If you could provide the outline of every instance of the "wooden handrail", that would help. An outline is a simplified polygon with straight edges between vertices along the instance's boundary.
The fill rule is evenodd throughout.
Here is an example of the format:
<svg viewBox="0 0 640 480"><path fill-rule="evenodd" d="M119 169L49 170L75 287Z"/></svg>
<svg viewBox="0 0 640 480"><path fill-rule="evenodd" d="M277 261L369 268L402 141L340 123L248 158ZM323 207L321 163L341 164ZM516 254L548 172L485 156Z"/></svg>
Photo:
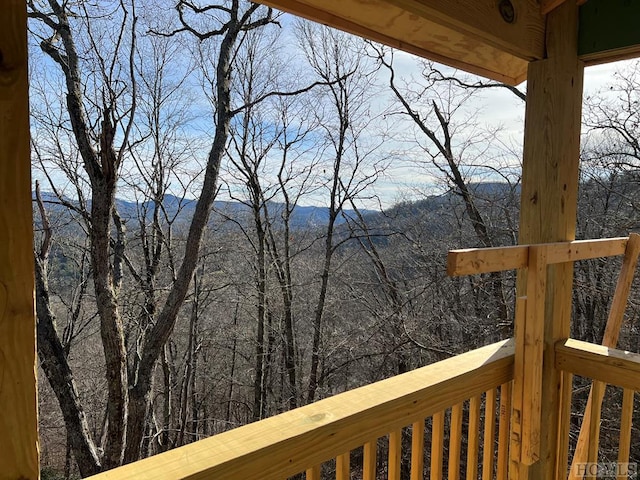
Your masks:
<svg viewBox="0 0 640 480"><path fill-rule="evenodd" d="M281 479L306 470L381 436L397 430L505 383L513 379L514 346L512 340L505 340L407 373L337 395L297 409L251 424L91 477L92 480L120 480L124 479L151 480L223 478L228 479Z"/></svg>
<svg viewBox="0 0 640 480"><path fill-rule="evenodd" d="M640 354L620 350L573 339L569 339L557 344L555 348L556 353L555 358L556 368L591 379L626 388L636 391L640 391Z"/></svg>

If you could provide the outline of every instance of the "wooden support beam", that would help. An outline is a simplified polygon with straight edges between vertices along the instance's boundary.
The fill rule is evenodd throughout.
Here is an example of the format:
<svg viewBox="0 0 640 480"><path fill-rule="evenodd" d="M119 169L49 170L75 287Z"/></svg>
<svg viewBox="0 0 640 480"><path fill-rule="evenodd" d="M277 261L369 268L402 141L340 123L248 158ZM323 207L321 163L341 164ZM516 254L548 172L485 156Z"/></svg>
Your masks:
<svg viewBox="0 0 640 480"><path fill-rule="evenodd" d="M581 118L584 64L577 57L578 8L574 2L565 2L547 15L547 59L529 64L525 124L519 244L527 244L575 241ZM565 418L560 410L565 403L566 389L561 389L561 374L555 363L555 342L569 338L572 297L573 263L562 263L548 267L544 321L544 352L542 372L541 416L543 420L540 430L540 459L528 469L529 478L556 479L556 463L558 447L559 420ZM517 296L527 293L527 275L522 271L517 280Z"/></svg>
<svg viewBox="0 0 640 480"><path fill-rule="evenodd" d="M34 269L29 137L29 126L26 4L21 0L5 0L2 4L0 19L0 413L0 478L13 479L38 479L39 473L37 404L35 365L36 361L34 295Z"/></svg>
<svg viewBox="0 0 640 480"><path fill-rule="evenodd" d="M447 275L452 276L458 276L487 273L507 270L527 268L529 251L530 245L518 245L516 246L463 249L453 250L448 253L447 262ZM554 264L584 260L596 258L623 255L628 241L628 237L618 237L616 238L581 240L576 241L547 243L543 246L547 251L547 264Z"/></svg>

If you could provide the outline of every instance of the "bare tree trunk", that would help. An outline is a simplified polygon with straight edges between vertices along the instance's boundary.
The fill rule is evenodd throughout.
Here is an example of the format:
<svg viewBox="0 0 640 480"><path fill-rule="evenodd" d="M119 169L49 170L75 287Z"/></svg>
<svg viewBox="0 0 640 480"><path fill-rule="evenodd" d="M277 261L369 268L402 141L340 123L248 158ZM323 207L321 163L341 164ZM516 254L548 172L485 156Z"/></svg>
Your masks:
<svg viewBox="0 0 640 480"><path fill-rule="evenodd" d="M135 384L130 391L130 416L137 419L145 418L149 403L149 397L153 367L170 335L173 330L178 314L186 296L197 262L202 237L217 190L217 183L221 160L224 154L232 115L230 111L231 100L230 96L231 78L231 55L237 38L243 25L238 21L236 4L235 17L230 21L220 46L216 72L217 116L214 140L208 157L202 189L194 211L186 243L184 257L173 286L155 324L145 338ZM126 464L135 461L140 457L140 447L144 430L140 421L130 422L127 434L127 446L124 460Z"/></svg>
<svg viewBox="0 0 640 480"><path fill-rule="evenodd" d="M81 475L86 476L94 475L102 469L96 446L92 438L87 420L77 392L77 388L55 325L55 318L49 306L49 294L46 267L41 260L36 259L36 286L37 328L38 351L41 365L50 384L58 400L66 426L68 445L72 450Z"/></svg>

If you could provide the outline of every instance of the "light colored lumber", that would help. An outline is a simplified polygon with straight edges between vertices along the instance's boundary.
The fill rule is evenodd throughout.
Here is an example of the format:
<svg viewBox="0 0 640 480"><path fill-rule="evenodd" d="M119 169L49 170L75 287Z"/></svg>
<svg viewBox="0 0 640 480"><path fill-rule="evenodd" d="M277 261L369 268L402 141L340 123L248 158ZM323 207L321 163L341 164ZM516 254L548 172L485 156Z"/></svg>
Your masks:
<svg viewBox="0 0 640 480"><path fill-rule="evenodd" d="M526 465L531 465L539 459L541 412L542 366L543 360L544 325L547 268L546 255L546 248L532 245L529 249L529 261L527 271L527 299L525 315L524 358L523 380L522 384L523 392L521 446L521 456L520 461Z"/></svg>
<svg viewBox="0 0 640 480"><path fill-rule="evenodd" d="M159 480L185 478L233 478L266 480L290 476L359 446L370 440L406 426L408 419L425 418L469 397L511 380L513 373L513 343L509 339L397 376L321 400L315 403L254 423L94 476L94 480L131 478Z"/></svg>
<svg viewBox="0 0 640 480"><path fill-rule="evenodd" d="M606 386L603 382L595 381L592 385L591 391L592 395L592 400L589 411L590 415L590 424L588 429L589 439L586 458L588 463L597 463L598 459L599 439L600 429L602 397L604 397ZM595 401L595 399L600 399L599 401Z"/></svg>
<svg viewBox="0 0 640 480"><path fill-rule="evenodd" d="M377 460L377 440L373 440L364 444L363 455L363 480L376 480Z"/></svg>
<svg viewBox="0 0 640 480"><path fill-rule="evenodd" d="M392 431L389 435L389 442L388 465L388 480L400 480L401 472L401 457L402 435L402 429Z"/></svg>
<svg viewBox="0 0 640 480"><path fill-rule="evenodd" d="M443 461L444 439L444 419L445 415L444 411L434 413L432 420L432 434L430 460L430 476L431 480L441 480L443 473Z"/></svg>
<svg viewBox="0 0 640 480"><path fill-rule="evenodd" d="M620 330L622 325L630 291L640 254L640 235L632 232L627 243L621 270L617 282L602 341L602 345L609 347L616 347ZM591 420L592 412L599 412L604 394L602 386L597 387L598 391L593 395L594 385L589 395L570 472L570 480L580 478L578 469L572 467L578 463L582 463L593 454L593 441L590 432L594 433L595 424Z"/></svg>
<svg viewBox="0 0 640 480"><path fill-rule="evenodd" d="M558 420L559 424L558 433L557 462L555 479L560 480L565 480L567 475L569 448L569 440L571 428L571 411L573 387L573 375L568 372L561 372L561 379L560 402L560 414Z"/></svg>
<svg viewBox="0 0 640 480"><path fill-rule="evenodd" d="M480 431L480 396L478 395L471 398L469 402L468 436L467 447L467 463L466 476L467 480L477 480L478 472L478 462Z"/></svg>
<svg viewBox="0 0 640 480"><path fill-rule="evenodd" d="M529 60L542 58L544 54L544 18L540 15L536 0L512 0L516 13L513 23L507 24L499 13L497 4L490 0L465 0L454 2L443 0L420 2L409 0L260 0L264 4L427 58L458 68L514 85L520 83L526 75L526 65Z"/></svg>
<svg viewBox="0 0 640 480"><path fill-rule="evenodd" d="M578 375L636 391L640 390L640 354L624 351L573 339L569 339L556 345L556 366L560 369Z"/></svg>
<svg viewBox="0 0 640 480"><path fill-rule="evenodd" d="M450 276L461 276L475 274L488 273L522 268L526 267L528 260L528 245L517 246L461 249L448 251L447 262L447 274Z"/></svg>
<svg viewBox="0 0 640 480"><path fill-rule="evenodd" d="M528 250L531 245L519 245L514 246L483 248L461 249L449 251L447 259L447 275L452 276L459 276L526 268L528 261ZM555 264L604 257L624 255L628 237L617 237L615 238L581 240L566 242L543 243L547 253L547 264Z"/></svg>
<svg viewBox="0 0 640 480"><path fill-rule="evenodd" d="M514 357L514 379L512 388L511 409L510 423L511 421L510 436L509 457L512 462L521 462L522 442L522 412L524 408L524 397L523 399L525 374L524 374L526 319L527 298L523 296L516 299L514 327L515 343L515 351L520 353Z"/></svg>
<svg viewBox="0 0 640 480"><path fill-rule="evenodd" d="M497 464L496 469L496 480L506 480L508 475L509 459L509 441L512 405L512 382L504 383L500 388L500 404L499 417L498 440Z"/></svg>
<svg viewBox="0 0 640 480"><path fill-rule="evenodd" d="M336 457L336 480L350 480L350 452L347 452Z"/></svg>
<svg viewBox="0 0 640 480"><path fill-rule="evenodd" d="M411 480L423 480L424 460L424 427L425 423L424 420L413 422L412 429L411 465Z"/></svg>
<svg viewBox="0 0 640 480"><path fill-rule="evenodd" d="M520 245L575 241L579 166L582 100L584 65L577 57L578 9L574 2L565 2L547 15L546 41L547 57L543 60L530 63L527 78L527 102L525 115L519 241ZM561 373L555 367L555 342L569 337L572 303L573 264L567 262L548 266L544 335L544 357L542 374L541 417L539 460L528 468L528 477L534 479L554 479L556 472L556 456L558 445L559 419L562 415ZM517 281L517 296L522 296L526 290L526 273L521 273Z"/></svg>
<svg viewBox="0 0 640 480"><path fill-rule="evenodd" d="M496 388L487 391L485 398L485 410L484 423L483 446L482 477L483 480L491 480L494 478L495 432L496 395Z"/></svg>
<svg viewBox="0 0 640 480"><path fill-rule="evenodd" d="M321 467L320 465L316 465L306 470L306 480L321 480Z"/></svg>
<svg viewBox="0 0 640 480"><path fill-rule="evenodd" d="M27 39L27 23L25 2L20 0L7 0L2 2L0 21L0 413L0 478L15 479L37 479L39 474L36 362L35 331L33 229L30 168Z"/></svg>
<svg viewBox="0 0 640 480"><path fill-rule="evenodd" d="M628 389L623 389L623 399L621 411L620 432L618 454L618 462L620 465L628 463L630 455L631 433L635 391ZM618 478L619 480L628 478L626 468Z"/></svg>
<svg viewBox="0 0 640 480"><path fill-rule="evenodd" d="M452 406L451 413L449 439L448 477L449 480L459 480L462 439L462 428L463 406L462 402Z"/></svg>
<svg viewBox="0 0 640 480"><path fill-rule="evenodd" d="M624 318L624 313L627 306L629 294L637 266L640 253L640 235L636 233L631 233L629 239L625 252L625 256L617 283L603 338L602 345L610 347L616 347L618 340L620 331Z"/></svg>

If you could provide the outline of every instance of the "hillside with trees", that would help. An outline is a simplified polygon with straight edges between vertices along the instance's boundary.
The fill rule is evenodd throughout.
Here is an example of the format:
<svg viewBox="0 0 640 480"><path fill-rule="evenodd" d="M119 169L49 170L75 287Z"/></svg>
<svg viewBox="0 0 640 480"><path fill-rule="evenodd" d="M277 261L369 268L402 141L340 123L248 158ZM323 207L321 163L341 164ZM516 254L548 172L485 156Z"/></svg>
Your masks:
<svg viewBox="0 0 640 480"><path fill-rule="evenodd" d="M448 279L445 253L452 248L512 245L518 241L520 147L510 146L508 135L484 119L478 107L486 90L504 90L515 104L524 106L525 92L453 74L438 65L411 59L415 73L406 73L394 51L239 0L215 3L179 1L176 7L152 0L117 0L95 3L28 0L30 31L36 285L42 463L51 478L85 476L151 455L511 336L515 291L513 273ZM578 238L624 236L640 227L639 64L632 64L614 78L610 88L586 98ZM579 262L575 269L574 337L600 342L619 267L614 260ZM640 352L640 305L635 285L620 346ZM393 199L384 193L390 182L405 183L407 173L421 176ZM577 409L587 399L577 384Z"/></svg>

